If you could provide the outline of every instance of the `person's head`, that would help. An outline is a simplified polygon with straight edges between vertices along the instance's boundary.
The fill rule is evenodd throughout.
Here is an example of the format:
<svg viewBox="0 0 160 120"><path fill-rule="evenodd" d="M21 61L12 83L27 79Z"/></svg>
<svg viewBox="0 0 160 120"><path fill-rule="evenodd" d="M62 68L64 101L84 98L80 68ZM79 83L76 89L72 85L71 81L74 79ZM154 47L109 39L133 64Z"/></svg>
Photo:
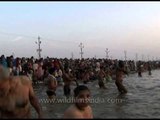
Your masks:
<svg viewBox="0 0 160 120"><path fill-rule="evenodd" d="M70 70L67 66L65 69L64 67L64 71L68 74L70 73Z"/></svg>
<svg viewBox="0 0 160 120"><path fill-rule="evenodd" d="M104 70L104 66L101 65L100 68L102 70Z"/></svg>
<svg viewBox="0 0 160 120"><path fill-rule="evenodd" d="M89 101L90 97L91 94L89 89L87 89L89 88L83 85L80 85L78 86L74 89L74 96L76 100L76 106L80 109L82 110L89 105Z"/></svg>
<svg viewBox="0 0 160 120"><path fill-rule="evenodd" d="M50 72L48 73L53 75L55 72L55 68L53 67L51 67L48 72Z"/></svg>
<svg viewBox="0 0 160 120"><path fill-rule="evenodd" d="M125 66L123 61L120 60L118 64L119 67L122 68Z"/></svg>

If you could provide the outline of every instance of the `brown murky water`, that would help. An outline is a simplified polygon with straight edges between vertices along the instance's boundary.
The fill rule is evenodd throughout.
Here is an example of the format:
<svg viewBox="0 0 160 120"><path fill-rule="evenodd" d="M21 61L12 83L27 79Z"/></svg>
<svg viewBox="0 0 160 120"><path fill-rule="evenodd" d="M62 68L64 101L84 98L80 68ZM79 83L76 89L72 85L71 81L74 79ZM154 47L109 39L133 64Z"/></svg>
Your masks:
<svg viewBox="0 0 160 120"><path fill-rule="evenodd" d="M156 70L152 71L152 76L149 76L147 72L143 73L141 78L136 74L132 74L124 78L124 84L128 90L128 92L126 95L122 95L120 96L114 83L114 80L106 83L106 86L109 88L105 90L99 89L97 81L87 84L87 85L90 89L92 94L92 98L94 98L94 102L93 100L91 104L93 110L94 118L160 118L160 107L159 103L160 99L160 70ZM38 84L38 85L34 87L36 93L41 103L45 118L62 118L62 116L65 110L69 107L71 103L63 102L54 102L48 103L46 102L47 96L45 92L45 88L42 84ZM57 99L64 99L63 92L63 88L59 87L57 91ZM34 109L32 107L32 117L36 119L37 115ZM77 86L73 85L72 84L72 89L73 89ZM73 95L73 90L72 93Z"/></svg>

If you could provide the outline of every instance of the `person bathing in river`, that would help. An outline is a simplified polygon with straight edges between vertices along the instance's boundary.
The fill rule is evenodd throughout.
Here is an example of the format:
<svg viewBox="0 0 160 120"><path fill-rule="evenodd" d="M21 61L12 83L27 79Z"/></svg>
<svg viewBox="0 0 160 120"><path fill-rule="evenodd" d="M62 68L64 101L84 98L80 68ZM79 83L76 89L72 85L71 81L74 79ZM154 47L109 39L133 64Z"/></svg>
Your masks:
<svg viewBox="0 0 160 120"><path fill-rule="evenodd" d="M149 62L148 63L148 74L151 75L152 75L151 70L151 66Z"/></svg>
<svg viewBox="0 0 160 120"><path fill-rule="evenodd" d="M105 83L104 82L106 79L106 75L103 69L105 69L101 66L100 65L100 69L97 74L98 80L98 84L100 88L106 89Z"/></svg>
<svg viewBox="0 0 160 120"><path fill-rule="evenodd" d="M15 118L22 119L27 118L27 119L31 118L31 108L30 104L33 106L38 114L38 118L42 118L43 117L42 108L37 97L34 92L32 85L32 83L27 76L10 76L9 73L10 75L9 71L0 65L0 118L3 119L17 119Z"/></svg>
<svg viewBox="0 0 160 120"><path fill-rule="evenodd" d="M55 72L55 68L53 67L52 66L49 70L49 75L48 75L46 83L47 83L47 89L46 93L47 93L49 99L51 99L55 97L56 96L57 82L56 78L54 74Z"/></svg>
<svg viewBox="0 0 160 120"><path fill-rule="evenodd" d="M87 89L89 88L83 85L81 85L77 86L74 90L74 95L75 99L74 104L69 107L64 113L63 118L66 119L92 119L93 117L92 109L90 105L89 106L89 101L91 94L89 89Z"/></svg>
<svg viewBox="0 0 160 120"><path fill-rule="evenodd" d="M127 93L127 89L123 86L122 81L123 83L123 76L124 74L128 74L126 70L124 69L125 67L123 61L119 61L118 66L116 70L116 79L115 83L119 92L122 94Z"/></svg>

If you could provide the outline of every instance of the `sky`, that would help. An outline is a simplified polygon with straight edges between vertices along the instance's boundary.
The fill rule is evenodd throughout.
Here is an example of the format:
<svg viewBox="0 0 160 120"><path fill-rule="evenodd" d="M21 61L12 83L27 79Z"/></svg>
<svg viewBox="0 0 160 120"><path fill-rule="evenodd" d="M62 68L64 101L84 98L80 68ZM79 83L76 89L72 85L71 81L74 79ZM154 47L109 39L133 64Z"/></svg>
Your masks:
<svg viewBox="0 0 160 120"><path fill-rule="evenodd" d="M124 59L124 51L126 51L126 55L127 59L135 60L137 55L137 60L145 60L160 59L160 53L159 55L160 47L160 2L109 2L105 1L101 2L58 2L52 1L54 2L0 2L0 54L8 55L12 55L20 57L29 57L31 56L38 57L37 50L39 45L34 42L38 41L38 36L40 36L42 53L41 53L42 57L50 56L48 57L66 58L64 57L71 58L73 54L73 58L80 58L80 43L84 44L83 53L84 51L83 57L86 58L106 58L106 47L109 51L109 58L118 59Z"/></svg>

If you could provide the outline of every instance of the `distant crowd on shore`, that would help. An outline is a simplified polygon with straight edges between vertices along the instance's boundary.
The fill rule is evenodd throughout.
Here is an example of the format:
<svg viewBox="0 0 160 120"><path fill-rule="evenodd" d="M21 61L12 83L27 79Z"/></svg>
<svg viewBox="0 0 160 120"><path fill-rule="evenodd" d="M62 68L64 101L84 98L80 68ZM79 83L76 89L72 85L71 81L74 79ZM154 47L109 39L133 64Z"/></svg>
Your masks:
<svg viewBox="0 0 160 120"><path fill-rule="evenodd" d="M59 64L60 61L62 66L65 70L69 68L69 72L71 72L74 77L78 80L85 82L91 81L96 79L96 72L100 70L100 69L104 70L104 71L107 77L108 76L113 77L116 69L120 60L114 59L97 59L93 58L81 59L71 59L63 58L65 59L52 58L46 57L48 58L43 58L37 59L32 56L31 58L27 58L23 57L22 58L18 57L14 58L12 55L8 56L2 55L0 58L0 64L4 66L5 67L9 68L11 75L17 76L18 75L27 75L34 81L39 81L37 80L43 81L48 74L48 70L51 68L55 68L55 75L58 80L61 81L62 73L62 71ZM149 69L156 69L160 68L160 62L158 61L140 61L126 60L128 61L123 61L128 72L138 72L140 68L141 70L142 68L141 72L146 71Z"/></svg>

